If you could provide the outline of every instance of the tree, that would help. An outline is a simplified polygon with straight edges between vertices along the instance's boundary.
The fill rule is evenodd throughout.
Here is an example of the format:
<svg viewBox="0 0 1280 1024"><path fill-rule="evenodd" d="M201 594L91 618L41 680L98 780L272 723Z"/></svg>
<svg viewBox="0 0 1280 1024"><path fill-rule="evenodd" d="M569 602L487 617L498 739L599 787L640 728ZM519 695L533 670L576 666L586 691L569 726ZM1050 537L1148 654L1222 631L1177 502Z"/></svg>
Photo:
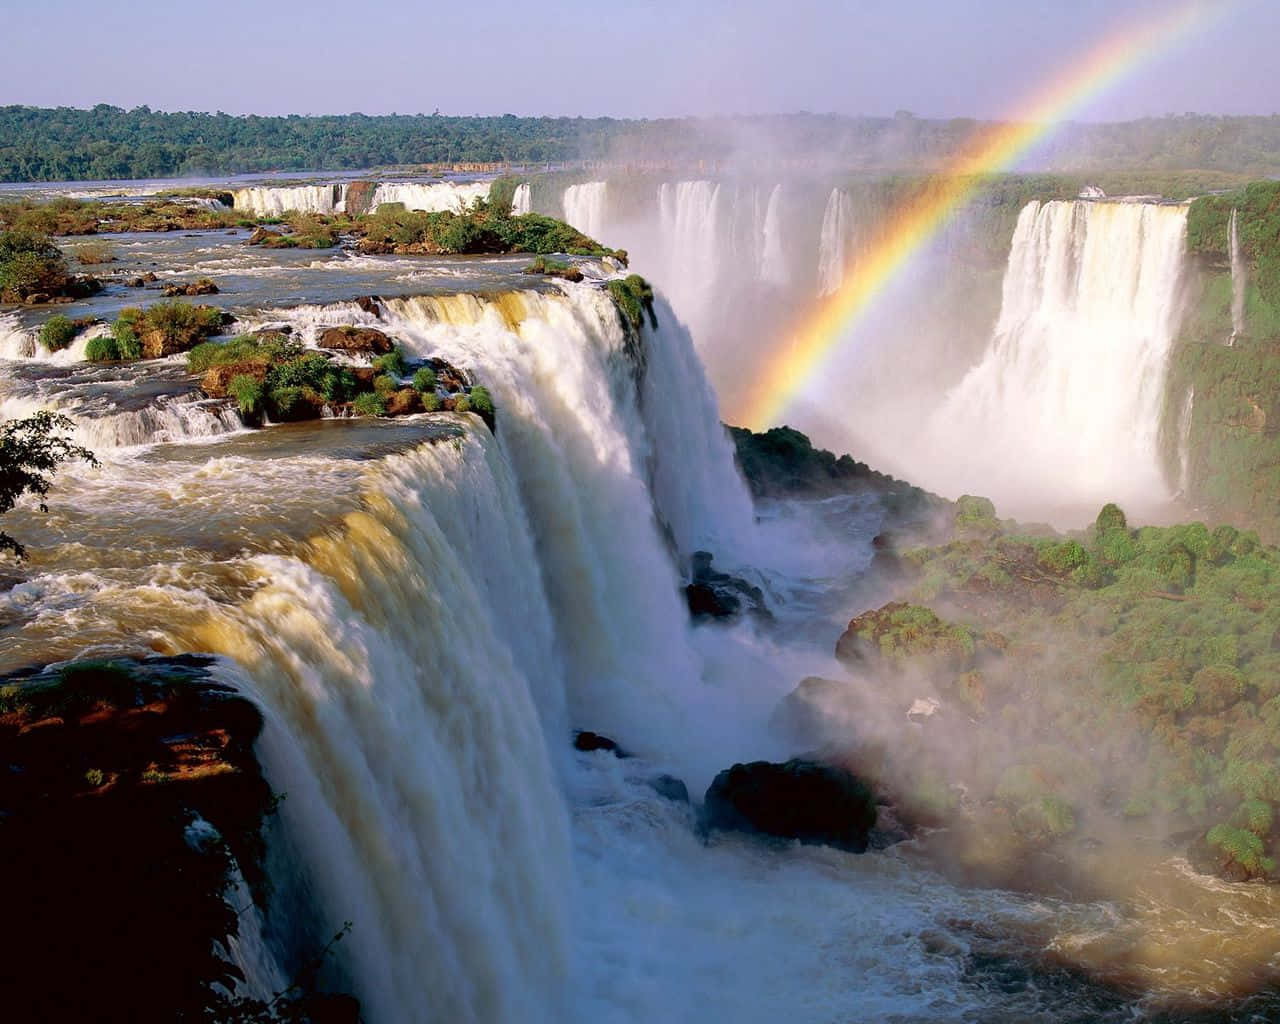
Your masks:
<svg viewBox="0 0 1280 1024"><path fill-rule="evenodd" d="M78 459L97 467L98 463L91 451L74 443L64 433L74 426L66 417L46 411L40 411L24 419L7 421L0 425L0 514L8 512L24 494L30 493L38 497L40 511L47 512L48 508L45 498L52 484L52 474L62 462ZM9 551L20 558L25 556L25 547L7 533L0 531L0 551Z"/></svg>

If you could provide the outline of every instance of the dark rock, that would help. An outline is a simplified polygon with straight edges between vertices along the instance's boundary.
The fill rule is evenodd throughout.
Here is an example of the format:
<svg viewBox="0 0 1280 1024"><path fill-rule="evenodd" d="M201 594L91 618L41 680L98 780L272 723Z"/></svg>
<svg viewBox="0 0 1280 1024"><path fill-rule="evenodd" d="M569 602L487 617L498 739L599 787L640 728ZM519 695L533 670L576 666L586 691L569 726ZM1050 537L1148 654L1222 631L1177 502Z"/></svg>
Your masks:
<svg viewBox="0 0 1280 1024"><path fill-rule="evenodd" d="M584 730L575 732L574 748L583 752L602 751L611 752L620 758L626 758L630 756L616 742L609 738L593 732Z"/></svg>
<svg viewBox="0 0 1280 1024"><path fill-rule="evenodd" d="M257 227L247 240L245 244L252 245L269 245L273 242L277 241L283 237L282 233L269 230L263 227Z"/></svg>
<svg viewBox="0 0 1280 1024"><path fill-rule="evenodd" d="M854 741L862 704L860 691L850 682L812 676L806 678L789 694L780 701L769 721L769 730L795 749L814 749L835 746L843 747Z"/></svg>
<svg viewBox="0 0 1280 1024"><path fill-rule="evenodd" d="M369 327L341 326L326 329L320 333L316 343L318 347L324 349L366 354L383 354L391 352L394 348L394 343L384 332Z"/></svg>
<svg viewBox="0 0 1280 1024"><path fill-rule="evenodd" d="M176 283L165 286L162 293L165 297L188 296L196 296L220 293L219 289L213 281L207 278L203 278L186 284Z"/></svg>
<svg viewBox="0 0 1280 1024"><path fill-rule="evenodd" d="M794 759L781 764L762 761L736 765L716 776L705 796L703 822L708 829L756 832L781 838L795 839L807 844L828 845L858 853L865 852L878 815L871 790L854 775L840 767L806 759Z"/></svg>
<svg viewBox="0 0 1280 1024"><path fill-rule="evenodd" d="M658 794L668 800L679 803L690 803L690 798L686 784L682 780L670 775L664 774L650 780L649 784Z"/></svg>
<svg viewBox="0 0 1280 1024"><path fill-rule="evenodd" d="M145 283L154 283L158 281L158 276L153 272L148 271L141 276L141 280Z"/></svg>
<svg viewBox="0 0 1280 1024"><path fill-rule="evenodd" d="M685 587L685 594L691 617L696 621L733 619L744 611L763 618L772 618L760 589L744 580L712 569L713 555L705 550L693 553L691 561L692 582Z"/></svg>
<svg viewBox="0 0 1280 1024"><path fill-rule="evenodd" d="M36 292L25 297L24 304L30 306L48 304L50 301L50 296L46 293Z"/></svg>
<svg viewBox="0 0 1280 1024"><path fill-rule="evenodd" d="M363 311L380 319L382 315L382 310L377 298L373 296L360 296L355 301L356 305Z"/></svg>

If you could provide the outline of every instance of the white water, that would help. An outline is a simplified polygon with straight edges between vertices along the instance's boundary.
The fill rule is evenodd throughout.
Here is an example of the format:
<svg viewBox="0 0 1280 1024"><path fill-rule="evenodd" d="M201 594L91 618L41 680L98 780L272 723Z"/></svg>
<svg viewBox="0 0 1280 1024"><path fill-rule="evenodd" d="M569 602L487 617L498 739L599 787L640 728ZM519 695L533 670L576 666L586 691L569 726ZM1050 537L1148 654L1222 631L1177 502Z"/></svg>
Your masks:
<svg viewBox="0 0 1280 1024"><path fill-rule="evenodd" d="M532 189L529 183L521 183L516 188L513 194L511 213L517 216L531 212Z"/></svg>
<svg viewBox="0 0 1280 1024"><path fill-rule="evenodd" d="M1167 498L1170 491L1160 472L1158 438L1169 350L1179 321L1187 207L1136 203L1031 202L1020 215L1004 280L1002 310L992 341L981 363L972 369L935 414L929 437L933 460L923 481L954 493L974 490L1013 503L1034 494L1090 505L1116 499L1146 508Z"/></svg>
<svg viewBox="0 0 1280 1024"><path fill-rule="evenodd" d="M606 231L605 218L608 189L607 182L597 181L573 185L566 188L562 198L563 217L564 221L591 238L601 242Z"/></svg>
<svg viewBox="0 0 1280 1024"><path fill-rule="evenodd" d="M819 297L832 294L839 289L847 273L847 258L852 230L852 205L847 194L839 188L832 190L825 207L819 240L818 289Z"/></svg>
<svg viewBox="0 0 1280 1024"><path fill-rule="evenodd" d="M370 209L375 210L381 205L387 203L403 203L407 210L434 212L450 211L459 212L468 207L477 199L487 198L490 187L488 180L469 183L441 182L426 183L396 182L378 183L370 203Z"/></svg>
<svg viewBox="0 0 1280 1024"><path fill-rule="evenodd" d="M762 242L758 276L762 282L778 287L784 287L789 284L791 276L783 240L783 216L782 212L783 192L782 184L777 184L771 191L767 205L762 232Z"/></svg>
<svg viewBox="0 0 1280 1024"><path fill-rule="evenodd" d="M1189 388L1178 416L1177 433L1178 441L1177 454L1179 478L1178 483L1178 493L1185 496L1189 493L1191 472L1191 433L1194 414L1195 388Z"/></svg>
<svg viewBox="0 0 1280 1024"><path fill-rule="evenodd" d="M343 184L325 184L321 185L280 186L256 186L237 190L233 193L235 210L244 210L256 217L279 216L291 210L301 213L330 214L344 211L347 186Z"/></svg>
<svg viewBox="0 0 1280 1024"><path fill-rule="evenodd" d="M1247 271L1238 231L1238 209L1232 209L1229 226L1230 268L1232 287L1232 299L1231 308L1232 332L1227 344L1232 345L1245 332L1245 305L1247 281Z"/></svg>

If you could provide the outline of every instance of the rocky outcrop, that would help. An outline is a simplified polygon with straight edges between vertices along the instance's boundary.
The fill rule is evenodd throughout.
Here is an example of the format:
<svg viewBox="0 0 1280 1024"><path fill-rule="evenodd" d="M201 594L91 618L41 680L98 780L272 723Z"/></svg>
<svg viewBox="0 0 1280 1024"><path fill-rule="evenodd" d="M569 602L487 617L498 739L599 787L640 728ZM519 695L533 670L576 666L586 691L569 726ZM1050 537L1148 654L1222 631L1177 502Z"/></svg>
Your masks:
<svg viewBox="0 0 1280 1024"><path fill-rule="evenodd" d="M972 666L981 637L967 627L945 621L928 608L901 602L891 602L878 609L867 611L851 620L836 646L836 656L849 667L871 672L894 671L912 668L928 674L964 672Z"/></svg>
<svg viewBox="0 0 1280 1024"><path fill-rule="evenodd" d="M357 354L380 355L391 352L395 347L393 341L383 332L373 328L349 326L337 326L320 331L316 344L318 348Z"/></svg>
<svg viewBox="0 0 1280 1024"><path fill-rule="evenodd" d="M176 283L165 286L162 293L165 297L192 296L199 296L219 293L219 288L210 278L203 278L184 284Z"/></svg>
<svg viewBox="0 0 1280 1024"><path fill-rule="evenodd" d="M760 589L744 580L712 569L713 555L705 551L698 551L692 556L691 581L685 588L685 595L690 614L694 621L733 620L745 612L763 618L772 618Z"/></svg>
<svg viewBox="0 0 1280 1024"><path fill-rule="evenodd" d="M611 753L620 758L626 758L630 756L627 752L620 748L614 740L591 731L581 730L575 733L574 742L574 749L584 752L602 751Z"/></svg>
<svg viewBox="0 0 1280 1024"><path fill-rule="evenodd" d="M877 820L876 804L869 788L854 775L841 767L813 760L795 759L780 764L761 761L735 765L717 775L705 795L702 824L710 830L751 832L818 845L827 845L857 853L865 852Z"/></svg>
<svg viewBox="0 0 1280 1024"><path fill-rule="evenodd" d="M0 978L0 1004L9 1020L167 1021L222 1018L198 1014L215 1001L215 984L234 991L237 972L216 947L237 934L240 908L228 902L230 871L237 865L253 891L262 895L260 826L273 801L252 750L263 720L255 705L207 674L212 658L182 657L79 663L0 680L0 738L6 768L0 772L0 832L9 880L5 911L22 924L22 941L9 944Z"/></svg>

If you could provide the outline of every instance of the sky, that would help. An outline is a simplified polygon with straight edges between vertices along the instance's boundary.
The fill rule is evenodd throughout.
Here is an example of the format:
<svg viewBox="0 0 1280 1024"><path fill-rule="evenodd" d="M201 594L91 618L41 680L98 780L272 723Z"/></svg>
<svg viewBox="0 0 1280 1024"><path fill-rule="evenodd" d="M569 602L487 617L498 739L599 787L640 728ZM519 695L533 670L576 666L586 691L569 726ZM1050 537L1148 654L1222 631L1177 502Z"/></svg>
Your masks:
<svg viewBox="0 0 1280 1024"><path fill-rule="evenodd" d="M116 6L92 0L44 0L40 4L16 3L6 14L0 104L91 106L100 101L124 107L268 114L393 113L495 114L642 117L807 111L881 115L905 109L923 117L999 118L1046 76L1119 21L1176 7L1174 0L654 0L605 4L559 0L432 3L401 0L233 0L181 14L171 2L136 0ZM1123 120L1169 113L1280 114L1276 48L1280 40L1280 0L1225 0L1225 14L1079 113L1082 120Z"/></svg>

